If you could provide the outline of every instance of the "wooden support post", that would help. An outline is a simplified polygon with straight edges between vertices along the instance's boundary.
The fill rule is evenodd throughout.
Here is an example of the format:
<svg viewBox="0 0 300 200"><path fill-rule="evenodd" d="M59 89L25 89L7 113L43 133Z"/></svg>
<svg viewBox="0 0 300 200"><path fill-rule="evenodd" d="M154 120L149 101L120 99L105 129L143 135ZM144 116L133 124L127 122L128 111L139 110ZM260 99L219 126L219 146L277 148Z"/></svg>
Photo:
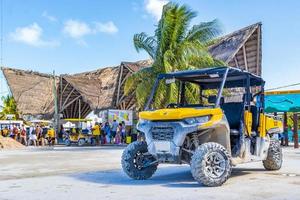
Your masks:
<svg viewBox="0 0 300 200"><path fill-rule="evenodd" d="M77 118L81 119L81 99L77 100L79 101L79 109L78 107L79 111L78 114L79 112L79 117Z"/></svg>
<svg viewBox="0 0 300 200"><path fill-rule="evenodd" d="M287 118L287 112L284 112L284 126L283 124L284 128L284 146L288 146L289 145L288 142L289 144L288 139L288 133Z"/></svg>
<svg viewBox="0 0 300 200"><path fill-rule="evenodd" d="M62 108L62 96L63 98L62 90L63 92L62 83L62 75L60 75L60 82L59 80L60 86L60 93L59 108L59 114L61 112Z"/></svg>
<svg viewBox="0 0 300 200"><path fill-rule="evenodd" d="M299 114L295 113L293 115L293 134L294 144L294 148L299 148L298 135L298 115Z"/></svg>
<svg viewBox="0 0 300 200"><path fill-rule="evenodd" d="M54 117L54 128L56 132L57 134L59 130L59 121L58 106L57 90L56 85L56 77L54 69L53 72L53 88L54 104L54 112L55 110Z"/></svg>

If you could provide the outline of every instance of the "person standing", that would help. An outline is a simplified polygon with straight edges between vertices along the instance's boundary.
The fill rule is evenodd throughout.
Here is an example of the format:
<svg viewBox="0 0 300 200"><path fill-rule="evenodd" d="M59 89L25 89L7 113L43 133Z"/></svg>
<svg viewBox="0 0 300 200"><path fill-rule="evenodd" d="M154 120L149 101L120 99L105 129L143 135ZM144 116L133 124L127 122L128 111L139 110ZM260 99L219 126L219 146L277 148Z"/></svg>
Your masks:
<svg viewBox="0 0 300 200"><path fill-rule="evenodd" d="M37 124L35 131L37 138L37 145L38 147L41 143L41 146L44 146L44 139L42 135L42 130L40 126L38 125Z"/></svg>
<svg viewBox="0 0 300 200"><path fill-rule="evenodd" d="M117 130L119 125L117 121L115 120L114 119L112 124L111 131L111 139L112 141L110 142L114 143L114 140L116 136Z"/></svg>
<svg viewBox="0 0 300 200"><path fill-rule="evenodd" d="M122 125L123 124L119 123L116 134L115 139L115 144L121 144L121 137Z"/></svg>
<svg viewBox="0 0 300 200"><path fill-rule="evenodd" d="M108 122L106 122L103 128L104 133L106 137L106 141L107 143L111 143L111 131L110 126Z"/></svg>
<svg viewBox="0 0 300 200"><path fill-rule="evenodd" d="M100 127L98 122L97 121L92 129L93 136L94 136L96 141L96 145L100 145L100 136L101 132L100 131Z"/></svg>
<svg viewBox="0 0 300 200"><path fill-rule="evenodd" d="M12 132L12 136L11 137L16 140L17 140L19 130L18 132L18 129L16 125L13 125Z"/></svg>
<svg viewBox="0 0 300 200"><path fill-rule="evenodd" d="M25 145L26 147L27 145L27 136L26 129L24 125L22 125L20 133L20 143Z"/></svg>
<svg viewBox="0 0 300 200"><path fill-rule="evenodd" d="M55 142L55 131L53 127L51 125L50 127L47 131L48 142L49 146L54 146Z"/></svg>
<svg viewBox="0 0 300 200"><path fill-rule="evenodd" d="M104 127L102 123L99 124L100 130L100 140L101 144L106 144L106 136L104 131Z"/></svg>
<svg viewBox="0 0 300 200"><path fill-rule="evenodd" d="M5 127L2 131L3 137L7 137L9 135L9 131L6 125Z"/></svg>
<svg viewBox="0 0 300 200"><path fill-rule="evenodd" d="M30 126L29 134L29 138L28 145L32 144L30 143L32 142L34 146L37 146L37 139L36 132L33 126Z"/></svg>
<svg viewBox="0 0 300 200"><path fill-rule="evenodd" d="M124 143L125 145L126 141L126 126L124 121L121 122L122 126L121 133L122 143Z"/></svg>

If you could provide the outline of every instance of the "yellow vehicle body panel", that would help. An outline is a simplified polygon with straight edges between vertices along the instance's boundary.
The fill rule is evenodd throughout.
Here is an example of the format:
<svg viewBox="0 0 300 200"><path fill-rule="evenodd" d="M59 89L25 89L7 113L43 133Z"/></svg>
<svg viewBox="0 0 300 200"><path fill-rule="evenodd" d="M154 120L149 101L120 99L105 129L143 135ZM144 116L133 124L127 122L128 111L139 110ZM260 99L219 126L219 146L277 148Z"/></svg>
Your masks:
<svg viewBox="0 0 300 200"><path fill-rule="evenodd" d="M70 134L70 141L75 142L77 142L79 138L79 134Z"/></svg>
<svg viewBox="0 0 300 200"><path fill-rule="evenodd" d="M213 117L211 118L215 118L212 116L219 115L223 115L222 109L218 108L206 108L202 109L192 108L177 108L173 109L161 109L153 111L144 111L139 113L139 118L141 119L154 121L157 120L165 121L163 120L179 120L187 118L198 117L202 116L206 116L208 115Z"/></svg>
<svg viewBox="0 0 300 200"><path fill-rule="evenodd" d="M283 125L282 121L274 119L273 117L267 116L263 113L260 114L259 127L259 133L260 137L265 137L268 132L271 132L271 130L275 130L277 132L282 132L283 130Z"/></svg>
<svg viewBox="0 0 300 200"><path fill-rule="evenodd" d="M253 118L252 117L252 113L250 111L246 110L244 113L244 122L246 130L245 134L247 135L251 135L252 129L252 122Z"/></svg>

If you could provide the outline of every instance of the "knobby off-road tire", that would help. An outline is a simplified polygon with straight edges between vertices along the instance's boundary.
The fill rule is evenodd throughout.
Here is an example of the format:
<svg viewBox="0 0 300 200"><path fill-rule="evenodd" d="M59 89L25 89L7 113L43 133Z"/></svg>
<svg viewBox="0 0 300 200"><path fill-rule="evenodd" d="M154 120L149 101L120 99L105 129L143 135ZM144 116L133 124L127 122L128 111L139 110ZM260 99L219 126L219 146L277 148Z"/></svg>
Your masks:
<svg viewBox="0 0 300 200"><path fill-rule="evenodd" d="M222 145L212 142L208 142L210 143L205 143L199 146L194 153L191 160L191 169L192 175L196 181L203 185L213 187L222 185L228 179L231 174L231 159L230 155L226 149Z"/></svg>
<svg viewBox="0 0 300 200"><path fill-rule="evenodd" d="M266 160L263 161L263 165L266 170L278 170L281 168L282 164L282 152L279 141L275 140L271 140L270 143Z"/></svg>
<svg viewBox="0 0 300 200"><path fill-rule="evenodd" d="M124 172L130 177L137 180L144 180L150 178L154 174L157 169L157 164L151 165L147 167L143 168L142 168L137 164L141 162L141 159L139 162L138 160L143 158L142 155L148 152L146 142L136 141L127 146L122 155L122 167ZM154 161L154 158L152 158L152 161Z"/></svg>

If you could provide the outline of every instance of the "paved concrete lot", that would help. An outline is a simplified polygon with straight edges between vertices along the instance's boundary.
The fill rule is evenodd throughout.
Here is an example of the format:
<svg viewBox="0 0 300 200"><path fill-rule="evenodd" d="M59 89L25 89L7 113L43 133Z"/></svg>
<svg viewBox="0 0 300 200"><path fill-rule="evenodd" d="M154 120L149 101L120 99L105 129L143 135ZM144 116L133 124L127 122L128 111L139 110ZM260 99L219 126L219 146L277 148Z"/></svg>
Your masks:
<svg viewBox="0 0 300 200"><path fill-rule="evenodd" d="M232 177L222 186L214 188L203 187L195 182L192 177L190 171L189 166L184 165L180 166L174 165L161 165L156 173L151 179L144 181L137 181L129 179L121 170L120 159L123 147L86 147L82 148L76 147L54 147L56 148L36 149L32 148L18 151L0 151L0 199L47 199L86 199L90 200L97 199L120 199L124 200L141 199L154 200L165 199L223 199L250 199L248 200L262 199L266 200L273 199L291 199L295 200L300 199L300 150L294 150L291 148L284 149L284 163L281 171L265 171L260 162L240 165L233 169Z"/></svg>

